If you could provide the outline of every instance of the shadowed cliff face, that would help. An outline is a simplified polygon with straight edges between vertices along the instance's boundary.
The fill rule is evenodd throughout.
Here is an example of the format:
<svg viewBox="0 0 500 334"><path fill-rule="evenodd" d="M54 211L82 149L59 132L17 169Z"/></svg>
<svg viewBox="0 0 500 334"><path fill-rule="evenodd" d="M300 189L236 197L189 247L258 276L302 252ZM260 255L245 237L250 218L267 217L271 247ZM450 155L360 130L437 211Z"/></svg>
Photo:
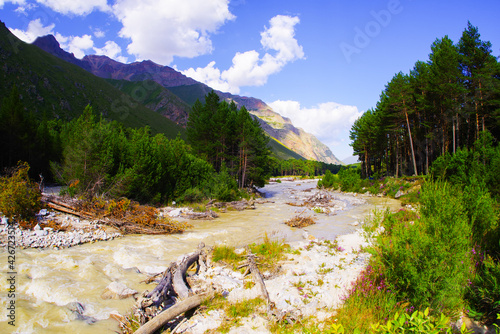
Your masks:
<svg viewBox="0 0 500 334"><path fill-rule="evenodd" d="M59 44L53 36L49 35L37 39L33 44L39 47L45 51L62 59L77 65L99 77L107 79L122 80L141 83L132 88L128 87L128 94L138 102L159 113L182 126L186 125L191 106L197 98L202 102L205 95L213 89L206 85L198 82L167 66L162 66L150 61L146 61L124 64L111 59L105 56L89 55L80 60L75 58L74 55L61 49ZM307 159L321 161L328 163L341 164L329 148L314 136L294 126L288 118L283 117L274 111L263 101L252 97L247 97L216 91L220 98L229 101L233 101L240 107L245 106L249 112L259 119L264 130L283 145ZM115 86L123 90L126 85L119 82L114 82ZM150 82L156 83L165 89L160 89Z"/></svg>

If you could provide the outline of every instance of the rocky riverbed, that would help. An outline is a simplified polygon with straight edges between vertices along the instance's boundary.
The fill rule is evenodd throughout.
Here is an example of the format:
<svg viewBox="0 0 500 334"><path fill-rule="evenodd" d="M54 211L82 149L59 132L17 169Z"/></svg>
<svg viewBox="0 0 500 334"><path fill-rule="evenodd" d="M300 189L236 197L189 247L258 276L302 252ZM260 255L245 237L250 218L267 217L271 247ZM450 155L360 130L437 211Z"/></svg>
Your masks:
<svg viewBox="0 0 500 334"><path fill-rule="evenodd" d="M277 313L290 321L298 321L305 318L312 317L320 322L334 316L336 309L341 306L351 287L362 270L366 267L370 255L361 249L369 245L360 229L354 233L340 236L334 241L317 239L304 230L304 241L294 243L287 259L279 263L279 273L262 272L264 282L273 306L273 313ZM204 270L190 278L194 291L196 286L213 289L222 294L229 303L243 302L261 295L260 288L257 284L250 288L245 283L245 278L241 272L234 271L227 266L212 263ZM213 309L207 312L198 312L190 318L179 317L174 323L181 323L176 326L175 333L188 333L195 334L210 331L217 331L220 326L228 322L228 317L223 309ZM269 319L266 315L266 306L262 305L246 318L240 319L236 325L230 329L229 333L269 333ZM236 252L243 252L245 249L236 249Z"/></svg>

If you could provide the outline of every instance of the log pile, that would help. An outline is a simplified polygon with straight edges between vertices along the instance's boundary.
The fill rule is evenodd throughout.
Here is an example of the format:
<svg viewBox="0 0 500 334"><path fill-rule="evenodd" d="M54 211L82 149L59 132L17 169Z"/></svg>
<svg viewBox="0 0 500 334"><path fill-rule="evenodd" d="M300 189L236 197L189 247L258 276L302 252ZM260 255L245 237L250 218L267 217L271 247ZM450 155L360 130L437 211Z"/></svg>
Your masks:
<svg viewBox="0 0 500 334"><path fill-rule="evenodd" d="M180 223L167 217L159 217L157 209L153 207L139 204L126 199L106 201L97 199L89 202L64 201L60 198L55 196L44 196L42 199L46 206L56 211L76 216L81 218L95 221L99 223L113 227L117 229L123 234L159 234L180 233L191 226L186 223Z"/></svg>

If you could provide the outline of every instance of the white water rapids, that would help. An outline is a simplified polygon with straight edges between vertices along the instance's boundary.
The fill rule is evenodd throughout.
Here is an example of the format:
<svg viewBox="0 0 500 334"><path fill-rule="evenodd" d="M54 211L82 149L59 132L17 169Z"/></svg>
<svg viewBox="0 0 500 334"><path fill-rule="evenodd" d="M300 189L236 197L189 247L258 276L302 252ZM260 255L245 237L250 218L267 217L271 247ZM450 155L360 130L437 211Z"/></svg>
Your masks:
<svg viewBox="0 0 500 334"><path fill-rule="evenodd" d="M147 235L127 236L110 241L87 244L65 249L16 249L15 299L9 298L9 270L7 248L0 248L1 281L0 286L0 333L114 333L119 330L117 321L109 318L113 310L125 315L135 302L133 298L118 300L100 298L104 290L113 280L141 293L154 287L140 282L151 275L164 271L170 262L182 255L194 251L201 240L207 245L223 244L238 246L261 241L266 233L270 238L291 242L301 240L304 231L287 227L283 222L302 212L304 208L287 205L286 202L295 201L296 192L311 189L310 195L315 191L316 183L310 180L268 185L262 189L266 195L266 199L275 203L256 204L256 210L222 213L219 218L211 221L190 221L194 227L182 234L153 236ZM316 216L317 223L305 229L317 238L333 239L337 236L351 232L356 228L352 225L355 221L359 222L376 207L381 210L387 206L398 208L399 201L384 198L364 197L366 204L352 205L352 195L335 194L348 205L335 215L316 214L309 210L303 214ZM76 301L85 307L83 314L99 320L92 325L77 319L67 305ZM7 323L8 307L11 300L15 300L15 328Z"/></svg>

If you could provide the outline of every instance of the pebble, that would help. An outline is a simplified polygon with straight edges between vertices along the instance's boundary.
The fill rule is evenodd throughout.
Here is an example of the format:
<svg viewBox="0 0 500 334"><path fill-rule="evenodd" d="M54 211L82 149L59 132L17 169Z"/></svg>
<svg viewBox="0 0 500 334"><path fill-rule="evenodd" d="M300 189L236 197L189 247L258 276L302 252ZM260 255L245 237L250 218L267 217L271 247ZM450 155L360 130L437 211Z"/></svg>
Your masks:
<svg viewBox="0 0 500 334"><path fill-rule="evenodd" d="M53 228L48 227L42 228L37 224L33 231L29 230L21 230L16 227L16 246L22 248L48 248L50 247L65 248L97 241L106 241L123 236L119 233L106 233L103 229L98 228L90 232L86 232L81 230L73 231L54 231ZM6 238L8 231L8 226L0 226L0 238Z"/></svg>

